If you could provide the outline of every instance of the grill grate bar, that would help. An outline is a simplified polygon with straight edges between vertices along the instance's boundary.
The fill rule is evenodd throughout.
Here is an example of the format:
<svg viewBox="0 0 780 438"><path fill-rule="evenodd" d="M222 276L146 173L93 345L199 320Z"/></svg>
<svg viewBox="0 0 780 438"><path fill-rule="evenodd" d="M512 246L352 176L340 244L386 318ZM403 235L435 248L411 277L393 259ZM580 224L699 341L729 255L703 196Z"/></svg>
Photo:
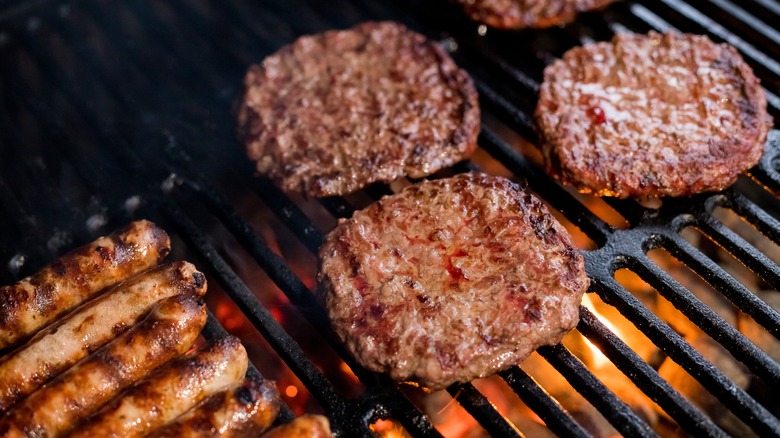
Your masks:
<svg viewBox="0 0 780 438"><path fill-rule="evenodd" d="M683 16L691 22L696 24L709 33L727 42L758 64L775 75L780 77L780 64L764 53L760 51L754 46L730 31L720 24L692 6L679 0L661 0L661 2L671 9Z"/></svg>
<svg viewBox="0 0 780 438"><path fill-rule="evenodd" d="M349 217L355 212L355 208L342 198L338 197L330 197L328 198L323 198L319 200L320 204L329 212L335 217L340 218L345 217Z"/></svg>
<svg viewBox="0 0 780 438"><path fill-rule="evenodd" d="M778 318L778 313L768 305L731 276L724 270L681 237L674 235L668 238L665 242L664 248L695 272L742 311L749 315L777 338L780 325Z"/></svg>
<svg viewBox="0 0 780 438"><path fill-rule="evenodd" d="M470 383L450 386L447 390L453 398L457 400L460 405L479 422L482 427L493 436L510 437L522 437L524 436L510 421L503 417L489 401Z"/></svg>
<svg viewBox="0 0 780 438"><path fill-rule="evenodd" d="M545 423L548 428L559 436L572 437L589 437L590 435L550 396L535 380L519 367L515 366L507 370L498 373L531 410L535 412Z"/></svg>
<svg viewBox="0 0 780 438"><path fill-rule="evenodd" d="M761 184L765 186L775 194L775 196L780 196L780 130L771 130L768 135L768 140L766 144L766 150L758 165L751 172L751 176Z"/></svg>
<svg viewBox="0 0 780 438"><path fill-rule="evenodd" d="M530 116L524 112L519 110L492 87L483 81L474 76L473 80L480 97L480 101L483 105L487 105L492 109L500 114L519 133L531 141L535 141L536 137L533 126L533 122Z"/></svg>
<svg viewBox="0 0 780 438"><path fill-rule="evenodd" d="M468 58L481 58L503 74L515 84L521 85L526 95L531 94L535 96L538 94L541 84L526 73L518 68L509 64L506 60L496 53L487 45L485 44L478 46L468 39L464 38L459 41L463 44L463 48L468 51Z"/></svg>
<svg viewBox="0 0 780 438"><path fill-rule="evenodd" d="M780 436L780 421L716 368L664 322L645 307L640 301L627 291L610 276L605 275L592 279L591 287L605 303L615 305L621 313L672 359L695 378L743 421L762 436ZM586 254L586 269L591 268L593 273L605 269Z"/></svg>
<svg viewBox="0 0 780 438"><path fill-rule="evenodd" d="M630 224L639 226L646 222L646 217L654 215L654 210L651 208L646 208L637 202L631 199L621 199L613 197L606 197L602 200L611 207L627 220Z"/></svg>
<svg viewBox="0 0 780 438"><path fill-rule="evenodd" d="M590 372L585 365L581 362L562 345L540 347L537 352L559 371L572 386L576 390L581 394L622 434L626 436L637 436L649 437L658 436L649 426L636 415L626 403L621 400Z"/></svg>
<svg viewBox="0 0 780 438"><path fill-rule="evenodd" d="M298 238L312 253L317 254L320 245L323 239L322 233L316 228L314 224L294 202L293 202L267 178L257 178L255 184L255 191L272 210L283 220L290 230L294 232Z"/></svg>
<svg viewBox="0 0 780 438"><path fill-rule="evenodd" d="M780 46L780 33L774 28L768 25L763 21L732 2L728 0L707 0L708 3L715 5L722 10L726 12L728 17L735 18L744 23L745 27L751 30L754 36L759 35L763 36L769 44L762 46L769 49L774 45L775 47Z"/></svg>
<svg viewBox="0 0 780 438"><path fill-rule="evenodd" d="M633 3L629 6L632 14L644 22L656 31L663 33L672 30L678 30L668 22L641 4Z"/></svg>
<svg viewBox="0 0 780 438"><path fill-rule="evenodd" d="M777 15L780 15L780 3L777 2L773 0L753 0L754 2L759 4L768 10L772 12Z"/></svg>
<svg viewBox="0 0 780 438"><path fill-rule="evenodd" d="M692 405L651 367L586 308L581 305L580 310L580 322L577 329L595 345L627 376L647 395L657 403L687 432L694 436L723 436L727 435L713 421Z"/></svg>
<svg viewBox="0 0 780 438"><path fill-rule="evenodd" d="M765 255L759 251L735 232L716 219L709 217L697 223L701 230L752 270L752 271L775 289L780 291L780 270L774 262Z"/></svg>
<svg viewBox="0 0 780 438"><path fill-rule="evenodd" d="M772 240L775 244L780 245L780 221L772 216L742 195L736 194L734 196L727 199L728 203L725 206L731 209L740 216L744 218L759 230L765 236Z"/></svg>
<svg viewBox="0 0 780 438"><path fill-rule="evenodd" d="M766 382L776 387L780 385L780 364L778 364L720 316L654 263L647 257L641 257L634 266L634 271L645 281L652 286L701 329L749 367L752 371Z"/></svg>

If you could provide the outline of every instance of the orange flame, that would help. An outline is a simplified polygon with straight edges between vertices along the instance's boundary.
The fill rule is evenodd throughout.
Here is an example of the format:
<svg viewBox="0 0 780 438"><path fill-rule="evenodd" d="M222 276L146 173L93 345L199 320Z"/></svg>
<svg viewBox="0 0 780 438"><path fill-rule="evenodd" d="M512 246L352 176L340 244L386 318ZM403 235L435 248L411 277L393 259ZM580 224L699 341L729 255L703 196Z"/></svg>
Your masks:
<svg viewBox="0 0 780 438"><path fill-rule="evenodd" d="M595 368L602 368L608 365L610 361L590 340L583 336L585 343L591 351L591 365ZM618 336L620 336L620 332L615 325L597 311L594 304L591 300L589 295L585 294L583 298L582 302L600 322L604 324L607 328Z"/></svg>

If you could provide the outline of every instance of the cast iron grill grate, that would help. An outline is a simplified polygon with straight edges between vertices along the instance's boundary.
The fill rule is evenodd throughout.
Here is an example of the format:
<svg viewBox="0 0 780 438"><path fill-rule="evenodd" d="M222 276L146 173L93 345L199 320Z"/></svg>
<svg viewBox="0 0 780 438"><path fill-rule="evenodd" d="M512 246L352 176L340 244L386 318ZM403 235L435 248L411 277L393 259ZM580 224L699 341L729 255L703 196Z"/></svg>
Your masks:
<svg viewBox="0 0 780 438"><path fill-rule="evenodd" d="M776 338L780 338L780 315L679 233L693 226L735 257L777 293L780 288L779 266L714 217L717 208L732 210L774 242L780 245L780 134L773 130L762 162L739 184L723 192L667 201L656 211L630 201L606 200L607 205L626 219L627 227L611 226L578 196L550 181L516 144L535 140L531 119L543 67L570 47L590 40L608 40L614 32L676 29L703 34L736 45L768 90L770 113L780 118L780 34L769 24L780 20L780 3L770 0L736 3L725 0L668 0L617 3L601 13L585 14L573 25L544 31L485 32L444 1L403 2L357 1L308 2L304 0L228 1L220 2L172 0L165 2L86 0L68 2L42 1L20 7L5 1L0 9L0 149L0 256L7 267L0 274L4 283L27 274L66 250L134 217L147 217L168 228L181 243L178 256L192 258L306 388L341 435L371 435L371 424L382 417L397 420L412 436L441 436L414 401L385 377L361 369L328 334L321 340L349 365L364 387L358 395L346 394L320 368L308 349L275 315L264 294L246 280L223 241L234 240L316 333L328 333L327 319L311 288L312 256L333 221L392 191L376 184L356 196L312 201L279 192L268 180L257 179L234 138L233 106L246 67L302 34L343 27L368 19L395 19L443 43L475 78L486 119L479 143L487 159L456 166L454 171L490 170L496 162L524 182L594 243L584 254L594 293L610 304L760 436L780 436L777 403L760 402L717 369L673 329L615 279L615 271L625 268L633 271L745 365L770 391L780 389L780 366L648 257L647 252L661 247L682 262ZM726 432L685 398L586 307L581 307L578 329L689 435L722 436ZM539 353L624 436L650 436L656 432L565 346L540 348ZM553 432L562 436L588 436L586 429L519 366L500 373L500 377ZM448 388L450 394L492 436L519 436L523 434L473 383ZM284 224L284 235L307 250L303 268L257 228L251 210L256 207L273 213L262 220ZM223 336L218 304L209 303L213 311L204 336ZM280 421L288 421L296 414L286 407Z"/></svg>

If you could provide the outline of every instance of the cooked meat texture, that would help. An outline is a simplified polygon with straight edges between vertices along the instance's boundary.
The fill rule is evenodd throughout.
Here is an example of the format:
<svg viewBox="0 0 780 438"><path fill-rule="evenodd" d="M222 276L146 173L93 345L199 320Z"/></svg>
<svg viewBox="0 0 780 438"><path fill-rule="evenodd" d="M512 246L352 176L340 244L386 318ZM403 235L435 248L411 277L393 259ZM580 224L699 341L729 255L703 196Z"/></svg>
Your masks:
<svg viewBox="0 0 780 438"><path fill-rule="evenodd" d="M33 334L39 329L65 312L88 299L107 287L157 264L170 250L170 240L165 232L149 221L137 221L120 230L80 248L73 250L39 272L14 284L0 288L0 348L5 348Z"/></svg>
<svg viewBox="0 0 780 438"><path fill-rule="evenodd" d="M117 436L129 438L143 437L176 418L209 396L224 389L244 377L248 364L246 351L237 338L229 337L207 344L195 353L176 360L164 366L134 385L71 433L70 437L87 438Z"/></svg>
<svg viewBox="0 0 780 438"><path fill-rule="evenodd" d="M253 379L248 378L224 391L213 395L206 399L202 403L181 416L173 422L151 434L149 438L254 438L270 427L275 419L280 407L279 395L274 384L267 381L260 383Z"/></svg>
<svg viewBox="0 0 780 438"><path fill-rule="evenodd" d="M139 274L117 285L100 297L81 306L61 320L41 331L27 343L0 360L0 413L4 412L16 402L28 395L46 382L130 328L150 311L162 299L181 294L201 296L206 292L206 278L192 264L185 262L173 262Z"/></svg>
<svg viewBox="0 0 780 438"><path fill-rule="evenodd" d="M362 366L372 370L389 373L395 380L414 381L433 389L486 376L520 362L538 346L557 343L578 321L578 307L589 282L585 274L583 258L573 246L568 232L559 224L539 200L505 178L474 173L412 185L396 195L386 197L338 224L321 246L319 279L333 330Z"/></svg>
<svg viewBox="0 0 780 438"><path fill-rule="evenodd" d="M572 22L578 13L603 8L615 0L457 0L473 20L487 24L493 27L505 29L534 28L545 28Z"/></svg>
<svg viewBox="0 0 780 438"><path fill-rule="evenodd" d="M439 45L397 23L387 22L368 22L349 29L302 37L249 69L245 79L246 91L238 114L239 136L245 143L249 158L256 160L259 173L270 177L284 190L301 192L314 197L347 194L373 182L394 180L403 176L419 178L451 165L470 155L475 149L480 120L477 93L467 73L459 68Z"/></svg>
<svg viewBox="0 0 780 438"><path fill-rule="evenodd" d="M307 414L299 417L287 424L279 426L266 433L262 438L328 438L332 437L330 426L328 419L324 416Z"/></svg>
<svg viewBox="0 0 780 438"><path fill-rule="evenodd" d="M181 295L163 300L145 320L34 393L21 403L0 421L0 436L12 438L30 436L55 437L75 426L80 420L93 413L125 388L165 363L188 350L197 338L206 320L205 304L196 302L194 297ZM94 434L93 437L110 435Z"/></svg>
<svg viewBox="0 0 780 438"><path fill-rule="evenodd" d="M685 196L701 192L721 190L734 182L740 173L756 164L763 152L771 120L766 111L766 98L757 78L735 49L725 44L716 44L704 36L674 33L651 33L647 35L619 34L610 42L593 43L567 51L562 58L546 68L535 115L548 173L586 193L609 196L645 198L667 196Z"/></svg>

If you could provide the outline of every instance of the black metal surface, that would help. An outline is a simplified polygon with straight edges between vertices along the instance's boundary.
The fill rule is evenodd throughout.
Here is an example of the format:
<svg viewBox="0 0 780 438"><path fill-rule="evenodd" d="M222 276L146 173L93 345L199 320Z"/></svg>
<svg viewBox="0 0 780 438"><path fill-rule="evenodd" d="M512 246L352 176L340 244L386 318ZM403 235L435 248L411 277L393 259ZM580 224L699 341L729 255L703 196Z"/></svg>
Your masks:
<svg viewBox="0 0 780 438"><path fill-rule="evenodd" d="M735 44L768 90L769 112L780 118L780 33L771 25L780 21L780 3L775 1L675 0L620 2L599 13L585 14L566 28L513 32L490 30L484 35L453 5L443 0L409 1L205 0L156 2L92 0L27 2L0 1L0 258L0 281L9 282L28 274L61 253L131 219L144 216L159 222L183 243L178 256L191 258L240 310L251 325L311 393L340 436L371 435L371 424L379 419L395 419L412 436L441 436L414 396L380 375L361 369L329 334L326 316L311 287L312 257L329 225L390 191L387 186L375 185L357 196L310 201L284 194L266 180L256 178L235 137L232 110L247 67L302 34L344 27L369 19L396 19L453 49L455 60L473 75L486 121L478 142L491 161L499 162L594 242L585 255L593 292L610 304L760 436L780 436L777 400L756 400L757 395L738 386L613 278L616 270L627 267L641 277L700 328L741 361L771 393L780 389L780 365L645 255L650 249L663 248L780 340L779 313L678 233L693 226L745 265L775 293L780 289L780 270L775 261L715 218L716 207L732 209L773 242L780 243L780 133L772 130L762 162L748 173L756 185L739 184L723 192L667 201L657 211L631 201L605 200L627 220L627 228L612 227L579 197L552 182L532 160L519 152L513 134L535 142L531 118L543 67L566 50L585 41L609 39L614 32L679 29ZM724 436L720 425L687 400L587 309L582 308L578 329L685 432L694 436ZM261 298L267 293L246 282L217 230L225 230L333 352L345 361L363 386L359 395L347 394L319 365L304 341L283 325ZM540 348L540 353L620 434L645 437L657 433L565 346ZM523 369L515 367L499 374L519 398L558 436L587 436L590 432ZM522 436L523 432L479 388L469 383L447 389L486 432L495 436ZM258 230L252 211L268 211L308 253L304 269ZM212 314L205 336L225 335ZM280 420L289 421L296 413L285 405ZM481 167L473 162L456 170Z"/></svg>

